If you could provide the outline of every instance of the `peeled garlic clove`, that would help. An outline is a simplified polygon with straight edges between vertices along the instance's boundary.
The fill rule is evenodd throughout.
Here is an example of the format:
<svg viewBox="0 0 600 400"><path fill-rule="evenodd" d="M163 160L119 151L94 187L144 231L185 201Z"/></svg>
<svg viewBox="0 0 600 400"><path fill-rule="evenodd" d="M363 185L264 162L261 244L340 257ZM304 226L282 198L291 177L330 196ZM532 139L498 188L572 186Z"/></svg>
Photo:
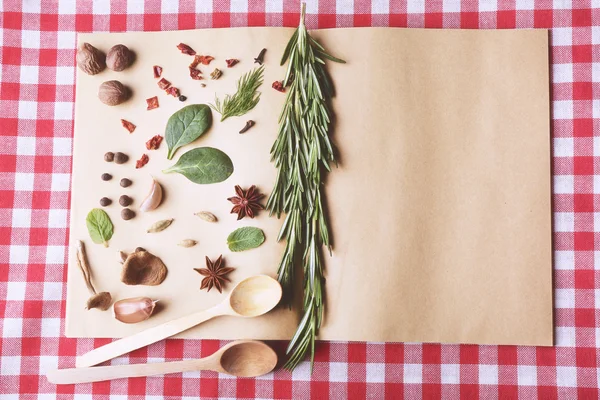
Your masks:
<svg viewBox="0 0 600 400"><path fill-rule="evenodd" d="M145 321L151 316L154 310L157 300L153 300L147 297L135 297L137 298L132 298L120 300L114 303L113 310L115 318L121 322L130 324Z"/></svg>
<svg viewBox="0 0 600 400"><path fill-rule="evenodd" d="M163 191L161 185L153 178L153 183L150 191L146 198L142 202L140 207L140 211L145 212L151 211L157 208L160 204L162 200L163 195Z"/></svg>

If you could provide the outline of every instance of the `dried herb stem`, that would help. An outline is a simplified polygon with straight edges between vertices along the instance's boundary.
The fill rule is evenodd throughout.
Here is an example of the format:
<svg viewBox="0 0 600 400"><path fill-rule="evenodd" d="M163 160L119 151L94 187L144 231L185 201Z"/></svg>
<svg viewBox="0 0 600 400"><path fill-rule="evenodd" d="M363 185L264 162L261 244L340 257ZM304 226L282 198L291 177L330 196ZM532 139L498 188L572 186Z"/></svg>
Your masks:
<svg viewBox="0 0 600 400"><path fill-rule="evenodd" d="M79 267L82 273L85 282L90 294L94 295L97 293L91 281L91 268L90 268L85 249L85 247L82 241L77 241L77 247L76 260Z"/></svg>

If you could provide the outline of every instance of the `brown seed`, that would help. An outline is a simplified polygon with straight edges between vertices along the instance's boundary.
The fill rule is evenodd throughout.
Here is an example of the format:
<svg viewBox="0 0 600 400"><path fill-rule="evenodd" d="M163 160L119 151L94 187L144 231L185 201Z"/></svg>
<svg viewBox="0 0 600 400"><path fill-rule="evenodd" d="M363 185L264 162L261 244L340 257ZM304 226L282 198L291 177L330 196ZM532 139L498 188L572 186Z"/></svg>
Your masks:
<svg viewBox="0 0 600 400"><path fill-rule="evenodd" d="M89 75L95 75L104 70L106 66L105 57L104 53L88 43L83 43L83 45L77 50L76 59L78 67L84 72Z"/></svg>
<svg viewBox="0 0 600 400"><path fill-rule="evenodd" d="M128 208L124 208L121 212L121 216L123 220L129 220L135 217L135 212Z"/></svg>
<svg viewBox="0 0 600 400"><path fill-rule="evenodd" d="M112 47L108 52L106 58L106 66L110 69L114 71L122 71L128 67L132 64L134 58L134 54L125 45L119 44Z"/></svg>
<svg viewBox="0 0 600 400"><path fill-rule="evenodd" d="M112 204L112 200L106 197L104 197L100 199L100 205L103 207L110 206L108 205Z"/></svg>
<svg viewBox="0 0 600 400"><path fill-rule="evenodd" d="M130 157L121 152L118 152L114 154L114 159L117 164L123 164L127 162L129 158Z"/></svg>
<svg viewBox="0 0 600 400"><path fill-rule="evenodd" d="M101 179L104 181L108 181L112 179L112 175L108 173L104 173L101 175Z"/></svg>
<svg viewBox="0 0 600 400"><path fill-rule="evenodd" d="M124 178L120 180L120 186L125 188L131 186L132 182L131 180L127 178Z"/></svg>
<svg viewBox="0 0 600 400"><path fill-rule="evenodd" d="M111 106L115 106L120 104L126 101L130 96L130 90L126 87L120 82L116 80L110 80L102 83L99 88L98 96L100 100L105 104Z"/></svg>
<svg viewBox="0 0 600 400"><path fill-rule="evenodd" d="M112 152L106 152L104 156L104 160L107 162L112 162L114 160L115 154Z"/></svg>
<svg viewBox="0 0 600 400"><path fill-rule="evenodd" d="M119 204L124 207L130 206L129 205L133 202L132 198L126 195L122 195L119 199Z"/></svg>

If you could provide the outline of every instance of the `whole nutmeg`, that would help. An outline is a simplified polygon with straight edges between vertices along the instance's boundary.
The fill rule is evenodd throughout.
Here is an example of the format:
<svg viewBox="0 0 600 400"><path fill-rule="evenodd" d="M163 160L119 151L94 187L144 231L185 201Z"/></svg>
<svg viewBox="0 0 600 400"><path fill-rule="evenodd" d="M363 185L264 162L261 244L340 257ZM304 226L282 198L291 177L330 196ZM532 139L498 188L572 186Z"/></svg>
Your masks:
<svg viewBox="0 0 600 400"><path fill-rule="evenodd" d="M89 75L93 75L97 74L101 72L105 69L106 65L106 58L103 52L88 43L83 43L79 49L77 50L76 59L78 67L84 72Z"/></svg>
<svg viewBox="0 0 600 400"><path fill-rule="evenodd" d="M129 206L133 201L132 198L126 195L122 195L119 199L119 204L124 207L125 207Z"/></svg>
<svg viewBox="0 0 600 400"><path fill-rule="evenodd" d="M106 58L106 64L108 68L114 71L122 71L131 65L134 59L134 55L125 45L119 44L112 47L108 52Z"/></svg>
<svg viewBox="0 0 600 400"><path fill-rule="evenodd" d="M101 101L105 104L112 106L118 105L126 101L130 97L130 93L129 89L120 82L116 80L110 80L112 81L107 81L101 84L99 89L98 96Z"/></svg>
<svg viewBox="0 0 600 400"><path fill-rule="evenodd" d="M121 212L121 216L123 220L129 220L135 217L135 212L128 208L124 208Z"/></svg>
<svg viewBox="0 0 600 400"><path fill-rule="evenodd" d="M127 162L129 160L129 156L121 152L118 152L114 154L114 159L115 163L119 164L123 164Z"/></svg>

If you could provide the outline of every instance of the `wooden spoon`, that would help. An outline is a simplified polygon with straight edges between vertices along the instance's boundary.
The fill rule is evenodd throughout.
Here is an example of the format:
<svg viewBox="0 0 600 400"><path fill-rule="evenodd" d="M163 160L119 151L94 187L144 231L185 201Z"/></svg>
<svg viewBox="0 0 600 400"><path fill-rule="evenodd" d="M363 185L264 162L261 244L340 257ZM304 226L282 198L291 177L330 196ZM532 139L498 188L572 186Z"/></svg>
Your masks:
<svg viewBox="0 0 600 400"><path fill-rule="evenodd" d="M159 363L122 365L81 368L61 369L48 372L47 378L50 383L59 384L68 384L92 382L123 378L149 376L153 375L193 371L210 370L238 377L254 377L266 374L272 371L277 363L277 355L274 350L262 342L249 340L241 340L227 344L212 355L201 359Z"/></svg>
<svg viewBox="0 0 600 400"><path fill-rule="evenodd" d="M268 276L262 275L247 278L236 285L224 301L209 309L175 319L125 338L113 342L95 349L76 358L76 367L90 367L182 332L210 319L219 316L228 315L242 317L255 317L266 313L275 307L280 301L282 294L282 289L278 281Z"/></svg>

